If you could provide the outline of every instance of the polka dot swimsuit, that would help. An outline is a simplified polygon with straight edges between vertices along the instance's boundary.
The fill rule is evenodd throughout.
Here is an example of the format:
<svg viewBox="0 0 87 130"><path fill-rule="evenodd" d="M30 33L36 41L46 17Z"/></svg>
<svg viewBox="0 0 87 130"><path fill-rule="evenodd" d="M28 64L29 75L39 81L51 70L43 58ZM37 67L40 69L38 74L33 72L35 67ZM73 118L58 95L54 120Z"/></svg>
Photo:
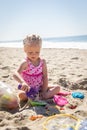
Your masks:
<svg viewBox="0 0 87 130"><path fill-rule="evenodd" d="M38 66L34 66L31 62L30 60L26 59L28 63L28 67L25 71L24 69L23 72L21 74L22 77L28 85L32 88L37 89L35 90L40 90L40 86L42 86L43 82L42 83L43 77L42 68L43 64L43 60L41 59L40 58L40 62Z"/></svg>

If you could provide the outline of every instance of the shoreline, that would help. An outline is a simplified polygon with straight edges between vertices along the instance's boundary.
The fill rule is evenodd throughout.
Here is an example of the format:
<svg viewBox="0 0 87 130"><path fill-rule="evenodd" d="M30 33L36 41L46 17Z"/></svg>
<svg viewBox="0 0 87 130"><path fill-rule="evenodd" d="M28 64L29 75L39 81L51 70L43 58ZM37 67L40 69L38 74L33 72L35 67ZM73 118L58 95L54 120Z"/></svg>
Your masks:
<svg viewBox="0 0 87 130"><path fill-rule="evenodd" d="M64 49L62 48L67 49L71 49L69 48L74 49L87 49L87 42L73 42L75 41L69 42L55 42L47 41L43 41L42 48L50 48L48 47L52 48L56 48L54 49L59 48ZM23 46L22 40L21 42L12 42L4 43L0 43L0 47L4 47L15 48L22 48Z"/></svg>

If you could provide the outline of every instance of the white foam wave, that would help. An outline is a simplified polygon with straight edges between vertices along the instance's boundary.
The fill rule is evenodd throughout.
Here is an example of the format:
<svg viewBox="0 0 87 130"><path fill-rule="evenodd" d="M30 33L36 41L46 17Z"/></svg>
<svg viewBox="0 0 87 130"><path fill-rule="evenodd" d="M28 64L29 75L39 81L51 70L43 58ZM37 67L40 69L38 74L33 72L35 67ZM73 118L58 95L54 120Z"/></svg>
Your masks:
<svg viewBox="0 0 87 130"><path fill-rule="evenodd" d="M83 49L87 49L87 43L85 42L51 42L43 41L42 49L43 48L74 48ZM7 47L18 48L22 48L23 47L23 43L21 42L10 42L8 43L0 43L0 47Z"/></svg>

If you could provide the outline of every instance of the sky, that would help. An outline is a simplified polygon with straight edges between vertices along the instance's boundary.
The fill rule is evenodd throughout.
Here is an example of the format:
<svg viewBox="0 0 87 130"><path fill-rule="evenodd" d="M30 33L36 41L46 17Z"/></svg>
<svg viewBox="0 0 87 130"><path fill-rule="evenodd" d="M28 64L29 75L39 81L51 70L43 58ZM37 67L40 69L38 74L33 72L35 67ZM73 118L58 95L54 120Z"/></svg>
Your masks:
<svg viewBox="0 0 87 130"><path fill-rule="evenodd" d="M87 33L87 0L0 0L0 41L9 40L18 40L23 39L26 35L34 33L39 35L42 37L60 37L65 36L82 35L86 35Z"/></svg>

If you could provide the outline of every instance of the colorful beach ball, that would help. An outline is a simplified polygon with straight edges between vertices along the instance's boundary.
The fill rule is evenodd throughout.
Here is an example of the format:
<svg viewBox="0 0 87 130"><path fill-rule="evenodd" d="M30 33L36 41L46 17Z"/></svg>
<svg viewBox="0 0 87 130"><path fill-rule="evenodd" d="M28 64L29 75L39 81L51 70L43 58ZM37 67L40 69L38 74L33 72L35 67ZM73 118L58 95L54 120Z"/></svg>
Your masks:
<svg viewBox="0 0 87 130"><path fill-rule="evenodd" d="M19 106L18 103L18 99L15 92L14 92L13 88L12 88L4 83L2 82L0 82L0 108L4 108L11 109L17 108Z"/></svg>

